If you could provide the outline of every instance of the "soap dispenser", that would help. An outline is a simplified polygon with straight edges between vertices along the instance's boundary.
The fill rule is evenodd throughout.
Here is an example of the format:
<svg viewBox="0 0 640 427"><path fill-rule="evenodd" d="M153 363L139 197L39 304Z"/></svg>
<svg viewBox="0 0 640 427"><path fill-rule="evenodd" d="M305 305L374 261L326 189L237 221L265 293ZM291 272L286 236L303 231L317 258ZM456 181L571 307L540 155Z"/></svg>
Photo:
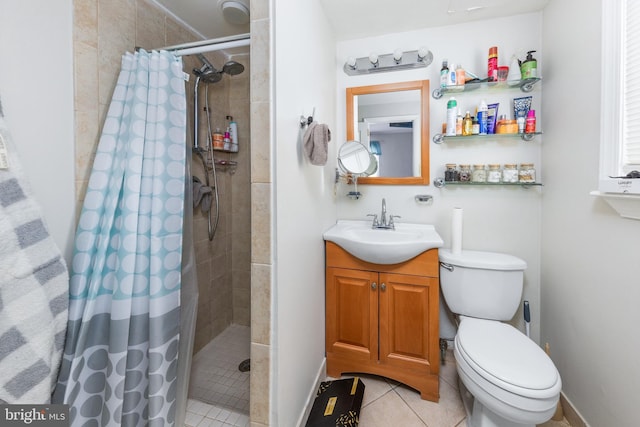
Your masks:
<svg viewBox="0 0 640 427"><path fill-rule="evenodd" d="M537 59L533 58L532 53L537 52L534 50L529 52L528 50L526 59L522 62L520 67L522 79L537 78Z"/></svg>

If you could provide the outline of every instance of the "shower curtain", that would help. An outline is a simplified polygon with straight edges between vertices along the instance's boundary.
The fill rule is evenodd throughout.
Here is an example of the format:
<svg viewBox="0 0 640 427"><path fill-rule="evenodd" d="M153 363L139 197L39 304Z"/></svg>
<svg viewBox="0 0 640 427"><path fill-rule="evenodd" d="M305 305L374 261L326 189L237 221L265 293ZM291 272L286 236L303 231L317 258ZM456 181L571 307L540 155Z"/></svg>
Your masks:
<svg viewBox="0 0 640 427"><path fill-rule="evenodd" d="M121 70L101 135L77 229L71 271L69 321L62 368L53 402L70 404L70 418L72 426L172 426L175 422L178 388L177 376L180 327L180 299L185 180L186 103L182 59L164 51L140 51L123 55Z"/></svg>

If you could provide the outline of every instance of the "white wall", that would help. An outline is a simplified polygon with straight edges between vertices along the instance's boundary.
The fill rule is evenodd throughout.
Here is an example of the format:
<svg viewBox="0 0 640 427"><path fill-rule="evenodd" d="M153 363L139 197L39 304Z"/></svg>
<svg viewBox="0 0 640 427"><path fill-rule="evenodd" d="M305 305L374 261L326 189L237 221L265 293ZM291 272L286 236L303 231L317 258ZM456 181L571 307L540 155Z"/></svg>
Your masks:
<svg viewBox="0 0 640 427"><path fill-rule="evenodd" d="M338 191L338 217L348 219L366 219L366 213L379 213L382 197L386 198L387 212L402 216L400 222L433 223L445 242L445 247L450 245L451 214L453 207L462 207L464 211L463 248L510 253L524 259L528 265L525 275L524 299L530 301L532 318L531 331L533 340L539 340L540 304L539 300L540 240L540 215L541 197L545 190L538 187L529 189L506 187L449 187L439 190L432 185L426 186L358 186L364 197L357 201L344 197L349 188L343 184ZM375 84L429 79L432 91L439 83L439 73L443 59L448 59L449 63L458 63L481 76L486 75L488 51L491 46L499 46L499 65L509 65L512 54L516 53L523 60L527 50L537 50L540 72L544 74L544 57L541 44L541 12L460 25L440 27L342 42L338 43L336 56L337 92L337 127L336 138L339 144L346 140L345 109L345 88ZM541 162L542 137L526 143L517 138L501 139L491 142L475 139L438 145L430 142L431 183L435 177L444 176L444 163L519 163L529 161L539 167ZM346 57L367 57L372 50L379 54L391 53L397 48L407 51L417 49L423 45L427 46L434 54L434 61L429 67L415 70L384 73L365 76L347 76L342 70ZM499 115L504 113L512 118L512 98L526 95L516 89L501 93L480 90L457 97L463 113L467 110L473 112L483 98L489 103L500 102ZM448 95L439 100L430 97L430 135L441 132L442 124L445 120ZM544 129L546 113L538 108L543 96L538 88L532 93L540 130ZM430 194L434 196L433 206L418 205L413 198L418 194ZM524 330L521 309L513 318L513 323ZM539 172L539 180L546 178Z"/></svg>
<svg viewBox="0 0 640 427"><path fill-rule="evenodd" d="M638 426L638 414L640 367L640 335L637 330L640 319L638 304L640 297L640 267L638 247L640 232L640 221L622 219L603 201L590 196L589 192L597 189L600 141L600 79L601 7L604 0L567 0L550 2L544 11L543 38L545 73L543 109L546 117L543 159L546 186L543 197L541 297L542 341L550 343L552 357L562 375L564 393L591 426Z"/></svg>
<svg viewBox="0 0 640 427"><path fill-rule="evenodd" d="M277 264L275 287L276 322L274 346L275 369L273 373L275 384L272 406L272 425L293 426L300 421L308 399L316 395L315 382L323 366L325 349L324 328L324 243L321 234L335 222L335 204L333 196L334 171L336 166L335 79L334 63L335 41L319 1L276 0L275 5L275 85L276 138L275 149L276 235L275 259ZM300 115L311 115L315 107L315 121L328 124L332 132L327 165L323 167L311 165L303 154L302 145L303 132L300 128Z"/></svg>
<svg viewBox="0 0 640 427"><path fill-rule="evenodd" d="M7 0L0 0L0 89L0 94L6 122L12 135L13 143L17 148L22 166L34 192L37 202L41 205L50 233L68 262L70 260L75 223L73 85L72 29L73 0L34 0L26 2Z"/></svg>

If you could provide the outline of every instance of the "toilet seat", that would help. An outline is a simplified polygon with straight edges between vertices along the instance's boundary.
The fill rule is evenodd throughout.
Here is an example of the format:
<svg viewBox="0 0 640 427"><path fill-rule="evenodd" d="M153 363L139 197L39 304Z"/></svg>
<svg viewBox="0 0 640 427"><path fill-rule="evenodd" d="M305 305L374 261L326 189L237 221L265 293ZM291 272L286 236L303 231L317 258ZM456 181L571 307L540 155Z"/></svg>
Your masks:
<svg viewBox="0 0 640 427"><path fill-rule="evenodd" d="M525 335L510 325L496 321L481 319L462 317L455 340L458 354L471 369L486 381L501 389L526 398L537 399L545 399L559 395L561 387L561 382L559 374L550 358L531 340Z"/></svg>

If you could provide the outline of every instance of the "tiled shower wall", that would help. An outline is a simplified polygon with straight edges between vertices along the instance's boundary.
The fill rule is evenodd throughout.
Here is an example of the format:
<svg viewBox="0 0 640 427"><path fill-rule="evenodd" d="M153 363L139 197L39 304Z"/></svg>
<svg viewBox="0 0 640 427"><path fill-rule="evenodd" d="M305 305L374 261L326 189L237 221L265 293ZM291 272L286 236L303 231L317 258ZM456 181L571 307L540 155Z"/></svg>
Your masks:
<svg viewBox="0 0 640 427"><path fill-rule="evenodd" d="M240 147L239 154L222 154L219 158L238 161L238 166L233 175L227 170L219 170L218 177L220 204L220 217L218 231L213 242L208 241L206 217L197 208L194 217L194 237L200 293L198 319L194 352L202 347L232 322L249 326L250 318L250 193L249 55L241 55L235 58L245 66L245 72L237 76L225 76L222 81L208 86L213 127L225 127L225 115L232 115L238 123ZM132 52L136 46L149 49L201 40L170 15L148 0L75 0L74 5L74 66L76 138L76 186L78 206L82 204L101 129L120 68L122 54L127 51ZM204 99L200 97L200 117L201 141L205 141L206 118L204 108ZM205 55L219 69L227 59L219 51ZM193 173L204 182L202 164L197 156L193 156ZM188 56L184 58L186 72L200 65L196 57ZM187 85L188 106L193 106L194 80L193 75ZM192 144L192 107L189 113L187 144Z"/></svg>
<svg viewBox="0 0 640 427"><path fill-rule="evenodd" d="M208 287L215 295L218 285L224 289L213 300L226 302L214 308L209 298L200 296L198 313L211 313L218 310L223 323L214 325L207 316L200 316L195 351L207 342L230 321L244 325L252 323L251 417L261 424L268 424L269 411L270 274L271 268L270 237L270 193L269 54L268 0L253 0L251 4L252 34L257 30L257 37L252 36L252 56L258 53L258 69L249 69L249 56L233 58L246 65L245 73L234 77L226 76L222 81L210 87L212 110L218 109L214 118L219 124L219 115L231 114L239 124L240 153L227 156L238 162L238 168L233 176L226 172L220 172L221 212L220 233L211 244L207 239L206 221L197 210L194 216L194 237L201 295ZM121 54L138 46L149 49L195 41L200 39L171 16L147 0L74 0L74 47L76 195L78 206L82 204L101 129L120 68ZM205 55L219 68L226 60L218 52ZM200 65L195 57L184 57L186 71ZM187 85L188 105L193 105L194 78ZM257 133L264 136L259 146L251 144L250 136ZM198 159L193 157L194 173L202 178L202 170L197 171ZM251 222L251 211L260 216L258 221ZM189 128L187 143L191 144L193 130ZM257 123L250 124L250 116L261 118ZM223 262L209 255L224 254ZM251 240L251 230L260 234L257 239ZM233 273L223 273L221 265ZM250 144L258 147L251 153ZM248 98L253 106L249 113ZM251 297L251 285L256 295ZM251 299L259 304L249 305ZM252 191L257 199L251 200ZM190 110L189 123L193 122ZM229 91L235 95L228 98Z"/></svg>
<svg viewBox="0 0 640 427"><path fill-rule="evenodd" d="M212 131L225 129L227 116L232 116L238 126L239 153L214 152L215 160L237 161L237 167L220 166L216 170L220 216L213 241L208 240L208 216L198 208L194 215L194 237L199 287L199 306L194 351L197 352L232 323L250 326L250 247L251 243L250 220L250 134L249 111L249 79L250 73L249 54L232 57L245 66L245 72L235 76L224 75L222 81L208 85L208 97ZM200 146L208 142L206 107L204 99L205 87L201 82L199 108ZM204 170L199 156L193 156L193 173L204 183ZM213 56L212 64L219 70L228 59ZM215 199L212 203L212 224L215 223ZM210 172L209 177L212 187L214 177Z"/></svg>

